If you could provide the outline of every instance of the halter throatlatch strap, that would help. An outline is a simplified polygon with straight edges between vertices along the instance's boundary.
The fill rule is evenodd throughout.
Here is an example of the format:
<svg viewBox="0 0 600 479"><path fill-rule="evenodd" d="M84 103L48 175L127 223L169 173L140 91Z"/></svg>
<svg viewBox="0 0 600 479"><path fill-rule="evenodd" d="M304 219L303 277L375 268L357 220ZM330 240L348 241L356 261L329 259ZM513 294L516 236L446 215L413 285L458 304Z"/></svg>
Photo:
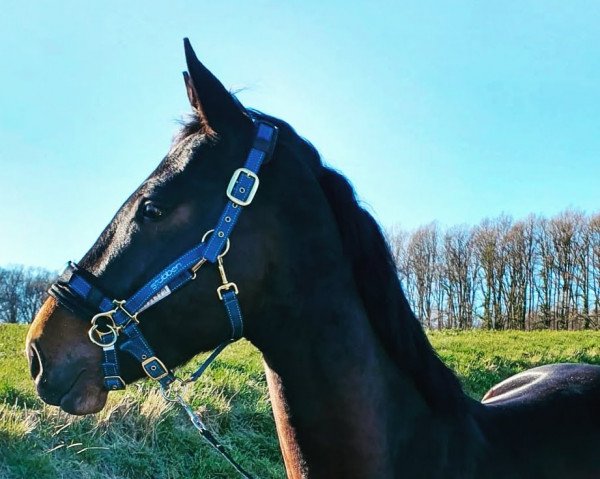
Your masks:
<svg viewBox="0 0 600 479"><path fill-rule="evenodd" d="M141 332L138 315L153 306L196 278L196 274L204 263L217 264L223 282L217 289L217 294L223 305L231 328L231 335L213 351L201 366L184 383L196 381L216 357L227 345L243 337L243 320L238 298L238 286L227 278L222 260L229 248L230 236L243 208L251 204L259 185L258 173L263 163L273 152L277 138L277 127L261 120L255 120L255 139L243 167L234 171L226 191L227 203L214 228L204 235L201 242L172 262L126 300L117 300L113 294L106 294L97 284L97 277L70 262L66 269L48 291L62 306L81 316L91 318L89 339L103 349L102 369L104 376L104 387L108 390L125 389L125 382L121 377L117 351L127 352L139 362L146 375L160 384L166 399L182 404L198 431L245 477L251 478L225 451L204 426L198 427L202 422L177 392L170 396L168 392L170 386L179 379L157 356Z"/></svg>

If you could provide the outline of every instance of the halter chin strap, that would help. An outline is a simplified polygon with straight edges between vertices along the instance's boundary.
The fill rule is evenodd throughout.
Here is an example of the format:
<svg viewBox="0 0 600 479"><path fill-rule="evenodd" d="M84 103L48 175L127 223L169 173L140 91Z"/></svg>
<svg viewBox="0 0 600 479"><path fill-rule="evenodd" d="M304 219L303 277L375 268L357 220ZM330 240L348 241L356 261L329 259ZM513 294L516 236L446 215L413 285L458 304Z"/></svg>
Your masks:
<svg viewBox="0 0 600 479"><path fill-rule="evenodd" d="M199 269L206 262L217 264L223 284L216 291L223 305L231 326L231 336L219 345L187 382L197 380L210 363L227 345L243 337L243 320L237 296L238 289L236 284L228 280L224 267L223 258L229 249L230 242L229 238L243 208L251 203L259 185L258 173L262 164L273 152L277 138L277 127L269 123L256 120L255 125L255 138L244 165L233 173L226 191L227 203L214 229L205 234L201 242L171 263L126 300L118 300L112 295L105 294L96 284L96 277L71 262L48 292L63 306L77 313L91 318L90 340L103 348L103 361L104 385L107 390L125 389L125 383L120 374L117 350L125 351L136 359L149 377L159 382L165 392L177 378L156 355L140 330L138 315L195 279Z"/></svg>

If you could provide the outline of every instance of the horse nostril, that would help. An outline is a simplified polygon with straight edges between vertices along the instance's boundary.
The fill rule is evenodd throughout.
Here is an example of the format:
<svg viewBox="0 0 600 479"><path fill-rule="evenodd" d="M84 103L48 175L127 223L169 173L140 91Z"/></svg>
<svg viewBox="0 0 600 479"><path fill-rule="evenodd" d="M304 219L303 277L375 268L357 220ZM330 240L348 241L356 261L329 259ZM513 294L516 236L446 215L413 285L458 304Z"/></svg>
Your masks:
<svg viewBox="0 0 600 479"><path fill-rule="evenodd" d="M34 342L29 344L28 351L28 356L31 376L35 381L42 371L42 359L39 351Z"/></svg>

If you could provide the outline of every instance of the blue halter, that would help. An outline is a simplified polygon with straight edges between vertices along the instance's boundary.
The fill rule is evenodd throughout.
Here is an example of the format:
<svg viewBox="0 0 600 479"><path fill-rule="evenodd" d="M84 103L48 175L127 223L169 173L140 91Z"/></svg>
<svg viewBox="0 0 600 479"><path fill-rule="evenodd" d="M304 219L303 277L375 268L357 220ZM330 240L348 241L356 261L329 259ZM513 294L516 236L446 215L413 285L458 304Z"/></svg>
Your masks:
<svg viewBox="0 0 600 479"><path fill-rule="evenodd" d="M223 262L223 258L229 249L229 238L243 208L251 203L259 185L258 173L262 164L273 152L277 138L277 127L261 120L256 120L254 141L243 167L234 172L226 191L227 203L214 229L206 233L200 243L172 262L129 298L125 300L114 299L95 286L96 278L90 273L81 269L74 263L70 263L57 281L51 287L49 292L62 306L86 316L93 316L88 334L91 341L103 348L103 361L104 387L108 390L125 389L125 383L120 374L117 350L125 351L136 359L150 378L159 382L164 392L177 379L173 372L158 358L140 330L138 315L195 279L197 272L204 263L217 263L223 284L216 291L226 311L231 327L231 336L217 347L195 373L186 382L196 380L206 368L227 345L243 337L243 320L237 296L238 292L237 285L227 279Z"/></svg>

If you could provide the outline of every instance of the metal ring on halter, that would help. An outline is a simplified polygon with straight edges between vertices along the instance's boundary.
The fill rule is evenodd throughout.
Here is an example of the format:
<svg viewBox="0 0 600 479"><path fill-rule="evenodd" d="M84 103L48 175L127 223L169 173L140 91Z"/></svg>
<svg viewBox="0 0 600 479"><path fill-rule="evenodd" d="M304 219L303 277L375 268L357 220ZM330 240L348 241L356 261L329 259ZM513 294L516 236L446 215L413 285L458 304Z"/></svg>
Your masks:
<svg viewBox="0 0 600 479"><path fill-rule="evenodd" d="M114 345L117 341L119 328L115 324L112 316L116 311L116 309L105 312L102 312L94 316L91 321L91 327L88 331L89 340L100 347L109 347ZM108 331L102 331L99 329L101 325L97 324L98 319L104 319L111 321L103 325ZM112 340L108 342L102 342L102 338L109 335L112 335ZM95 334L100 338L96 340Z"/></svg>
<svg viewBox="0 0 600 479"><path fill-rule="evenodd" d="M105 318L111 322L113 326L117 327L116 326L113 319L113 314L116 313L117 309L113 309L113 310L102 312L97 314L92 317L91 322L92 326L96 326L96 322L100 319Z"/></svg>
<svg viewBox="0 0 600 479"><path fill-rule="evenodd" d="M197 272L203 264L207 261L206 258L202 258L199 262L192 266L190 269L193 274L190 280L195 280ZM228 252L230 248L230 240L231 239L227 238L225 248L223 252L217 258L223 258ZM204 243L211 233L212 233L216 230L210 228L203 236L200 243Z"/></svg>
<svg viewBox="0 0 600 479"><path fill-rule="evenodd" d="M218 258L221 258L225 256L228 252L230 248L230 239L228 238L227 237L224 251L220 254L219 253ZM208 236L214 232L216 230L212 229L209 229L203 236L201 241L204 243Z"/></svg>
<svg viewBox="0 0 600 479"><path fill-rule="evenodd" d="M114 326L109 324L103 325L109 330L105 332L99 330L99 325L95 324L88 330L88 335L91 342L99 346L104 348L113 346L117 342L118 336L118 329ZM102 338L109 335L112 335L112 339L108 342L102 342ZM97 334L100 339L96 339L95 334Z"/></svg>

